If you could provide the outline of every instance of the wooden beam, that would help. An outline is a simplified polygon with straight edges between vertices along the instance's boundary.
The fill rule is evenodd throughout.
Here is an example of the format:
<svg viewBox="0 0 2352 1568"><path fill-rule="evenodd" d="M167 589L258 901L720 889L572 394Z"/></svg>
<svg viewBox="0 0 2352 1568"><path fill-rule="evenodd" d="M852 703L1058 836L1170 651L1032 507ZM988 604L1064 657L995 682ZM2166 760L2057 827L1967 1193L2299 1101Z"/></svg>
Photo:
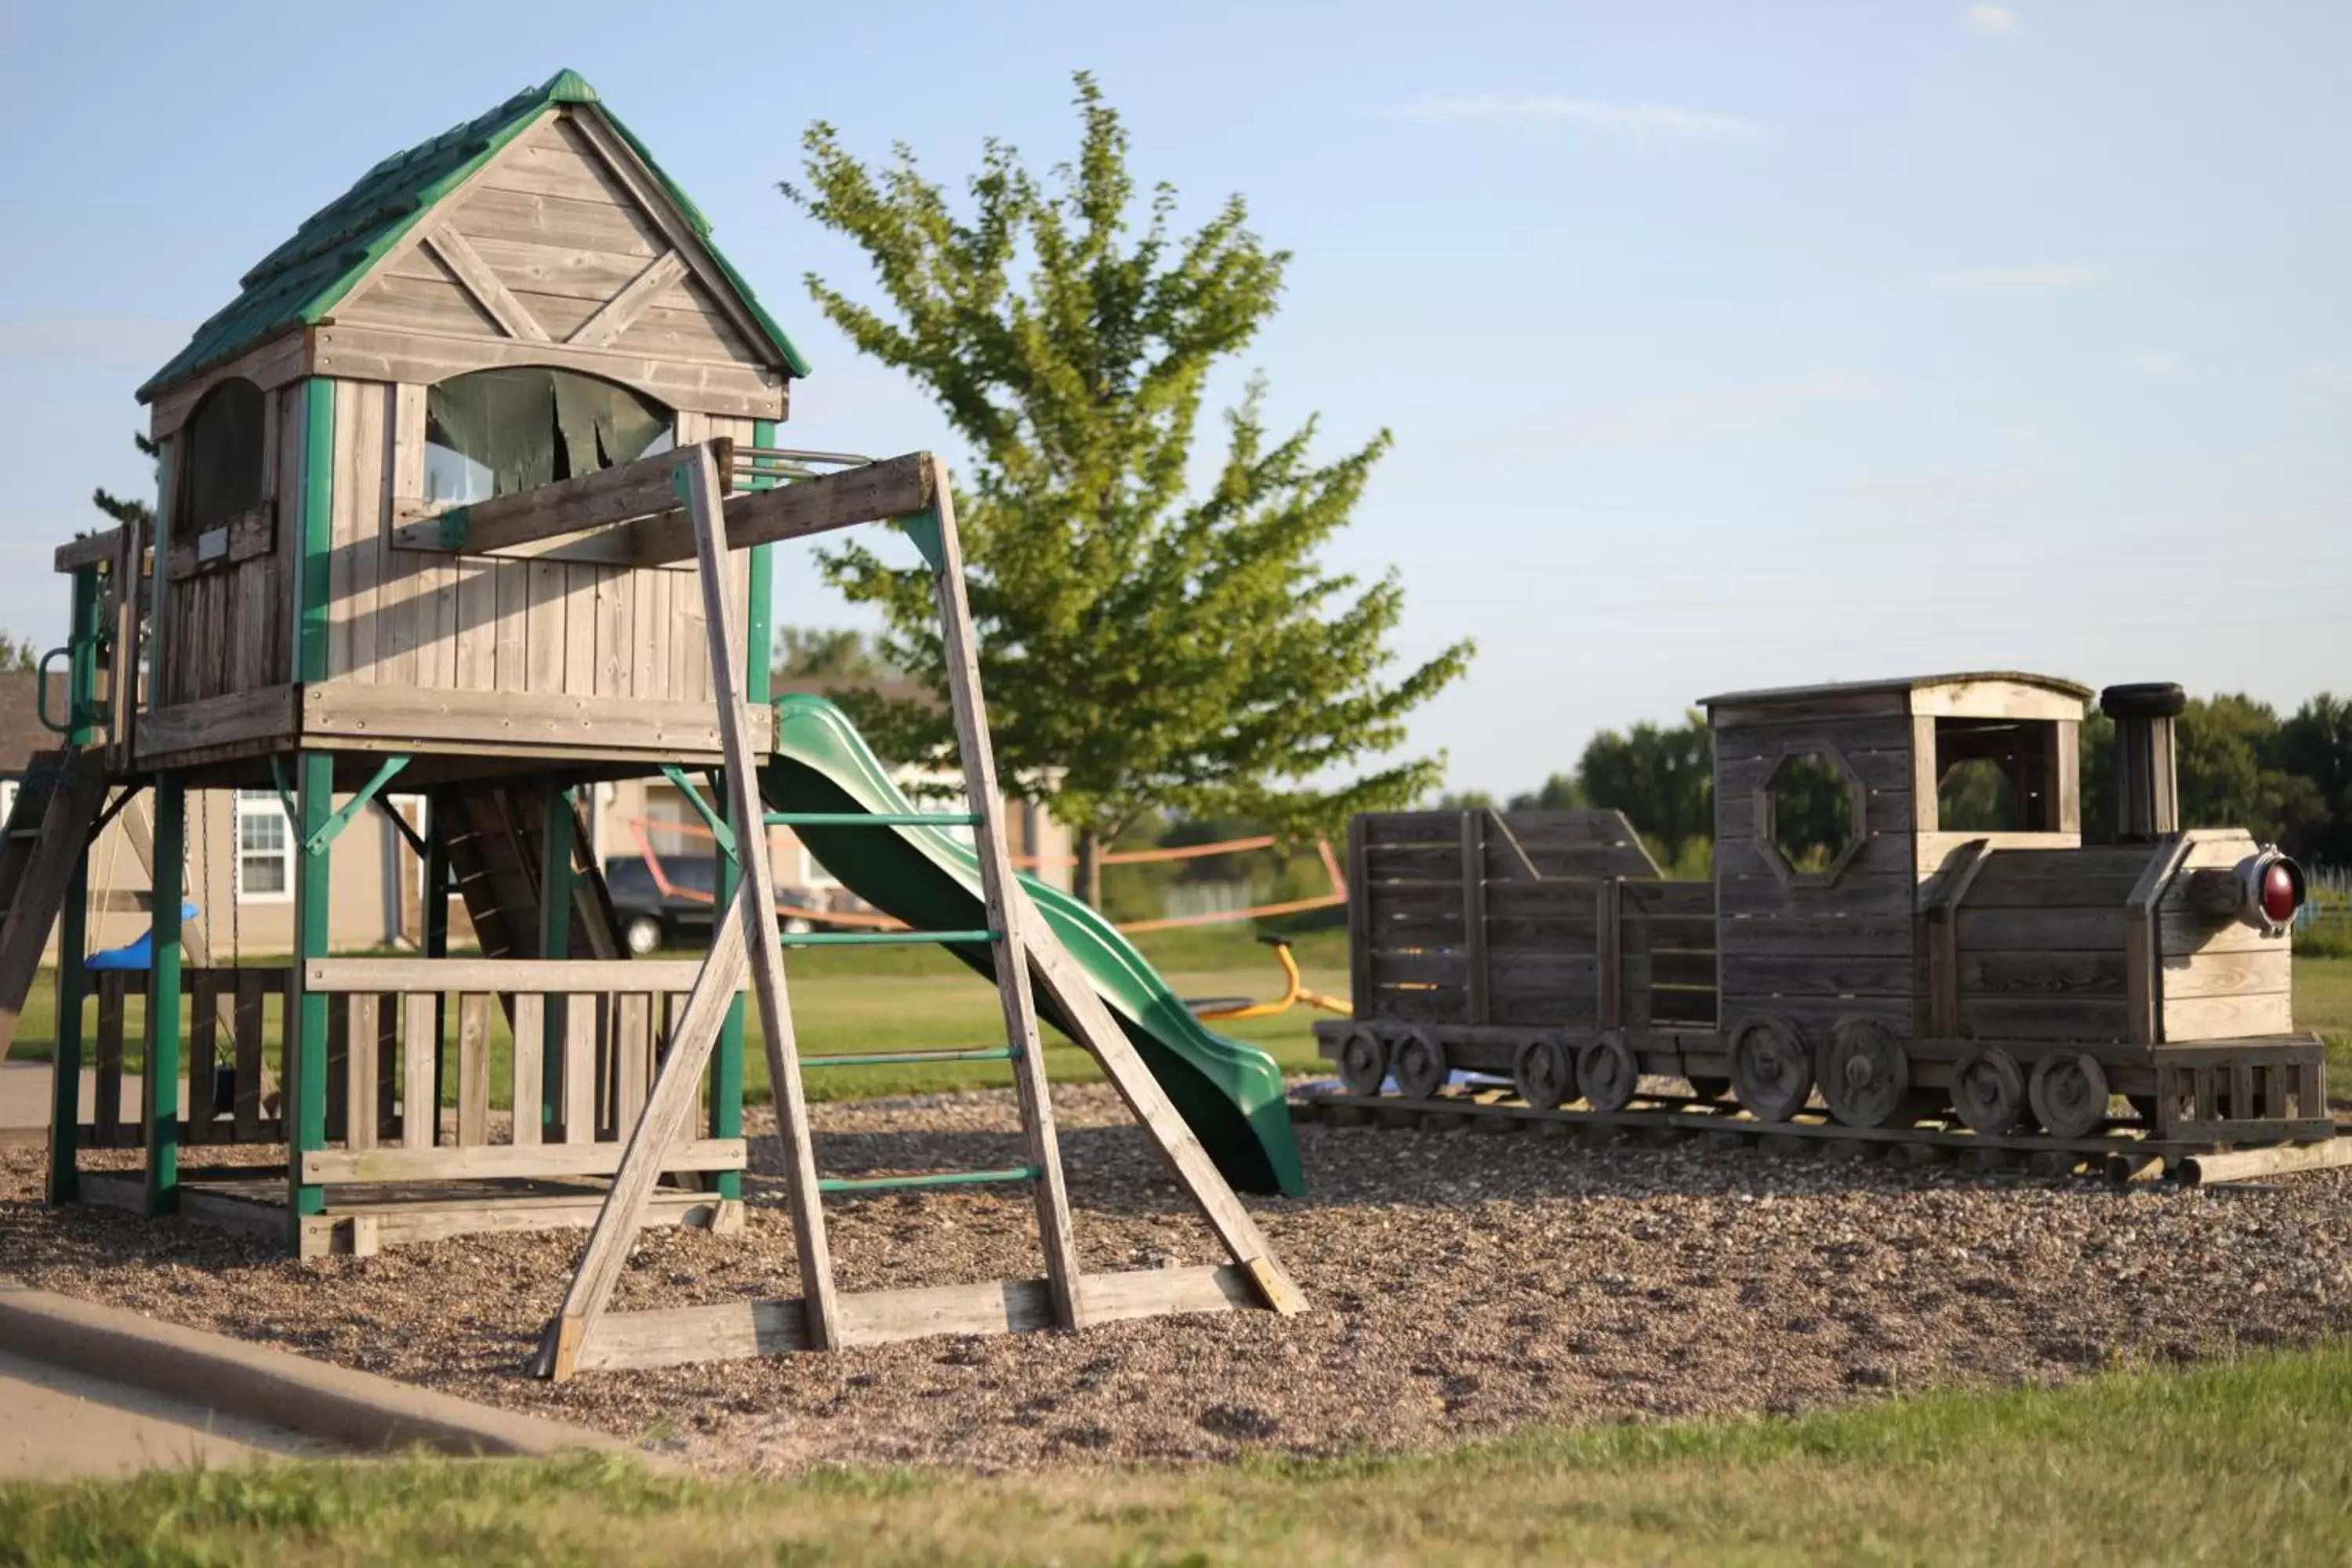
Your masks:
<svg viewBox="0 0 2352 1568"><path fill-rule="evenodd" d="M1086 1321L1075 1283L1080 1273L1025 952L1028 935L1021 911L1006 895L1015 879L1003 829L1003 805L985 717L982 689L950 487L940 468L931 486L939 554L933 579L954 725L969 801L982 816L974 837L989 929L1000 932L996 977L1007 1040L1015 1053L1014 1076L1030 1166L1038 1172L1034 1194L1053 1320L1060 1326L1076 1328Z"/></svg>
<svg viewBox="0 0 2352 1568"><path fill-rule="evenodd" d="M771 489L730 494L723 501L730 549L742 549L919 513L930 508L934 493L929 453L915 453ZM578 531L583 523L501 527L499 544L482 545L475 521L491 502L470 509L463 545L446 543L438 521L425 520L400 526L394 534L394 548L488 554L506 559L530 558L646 568L694 560L694 528L685 510L673 507L586 535Z"/></svg>
<svg viewBox="0 0 2352 1568"><path fill-rule="evenodd" d="M394 533L394 547L478 555L658 512L676 506L670 477L693 458L696 447L687 446L604 469L444 511L436 516L399 525ZM722 474L732 462L732 438L721 437L712 440Z"/></svg>
<svg viewBox="0 0 2352 1568"><path fill-rule="evenodd" d="M465 289L509 337L530 342L549 342L549 335L483 258L453 226L446 223L425 235L423 243L439 257Z"/></svg>
<svg viewBox="0 0 2352 1568"><path fill-rule="evenodd" d="M468 744L488 746L496 755L516 756L543 750L566 757L698 761L720 752L721 739L716 715L707 702L362 685L341 680L272 690L300 693L299 724L303 734L331 740L337 748L424 752L457 749ZM772 713L764 707L750 715L753 747L763 753L772 748Z"/></svg>
<svg viewBox="0 0 2352 1568"><path fill-rule="evenodd" d="M685 993L692 988L705 966L698 960L545 960L540 959L393 957L313 959L304 967L305 989L312 993L488 992L543 994Z"/></svg>
<svg viewBox="0 0 2352 1568"><path fill-rule="evenodd" d="M710 658L713 694L723 735L730 813L742 843L740 898L731 918L741 924L759 1005L779 1135L785 1146L789 1207L794 1229L810 1342L820 1349L834 1349L839 1342L834 1309L835 1286L781 949L772 857L765 852L764 813L752 737L741 688L747 668L743 638L729 593L730 529L722 510L722 479L707 446L683 473L688 510L692 516Z"/></svg>
<svg viewBox="0 0 2352 1568"><path fill-rule="evenodd" d="M788 402L783 374L764 366L683 361L614 349L428 331L347 321L310 328L308 373L325 377L424 385L476 370L519 366L550 366L576 370L622 383L677 410L741 418L783 418Z"/></svg>
<svg viewBox="0 0 2352 1568"><path fill-rule="evenodd" d="M541 1375L564 1381L577 1369L581 1353L600 1320L655 1195L654 1187L699 1099L701 1079L729 1009L748 969L743 908L751 896L748 879L739 890L735 906L719 919L702 973L681 1009L647 1105L636 1122L555 1320L550 1324L534 1367ZM518 1142L522 1138L526 1080L530 1086L531 1134L536 1139L538 1060L532 1050L530 1080L524 1079L526 1019L520 997L515 1019Z"/></svg>
<svg viewBox="0 0 2352 1568"><path fill-rule="evenodd" d="M565 339L568 343L592 347L607 346L623 333L650 307L656 295L679 279L687 272L687 262L678 251L671 248L651 263Z"/></svg>
<svg viewBox="0 0 2352 1568"><path fill-rule="evenodd" d="M497 1144L460 1147L312 1151L302 1155L302 1180L308 1183L382 1183L486 1179L562 1177L610 1174L620 1167L626 1147L621 1142L552 1145ZM743 1170L749 1162L745 1139L688 1140L673 1145L662 1157L666 1172Z"/></svg>
<svg viewBox="0 0 2352 1568"><path fill-rule="evenodd" d="M809 1349L803 1301L785 1299L608 1314L577 1363L583 1370L646 1368L719 1359L734 1359ZM837 1298L844 1345L872 1345L941 1334L1036 1331L1055 1327L1051 1296L1045 1279L1024 1279L847 1294ZM1137 1270L1080 1276L1074 1281L1083 1319L1094 1323L1173 1313L1219 1312L1255 1307L1257 1289L1246 1269L1228 1265Z"/></svg>
<svg viewBox="0 0 2352 1568"><path fill-rule="evenodd" d="M79 537L58 547L54 558L54 570L61 574L69 573L84 567L111 562L120 552L123 529L119 525L104 531Z"/></svg>

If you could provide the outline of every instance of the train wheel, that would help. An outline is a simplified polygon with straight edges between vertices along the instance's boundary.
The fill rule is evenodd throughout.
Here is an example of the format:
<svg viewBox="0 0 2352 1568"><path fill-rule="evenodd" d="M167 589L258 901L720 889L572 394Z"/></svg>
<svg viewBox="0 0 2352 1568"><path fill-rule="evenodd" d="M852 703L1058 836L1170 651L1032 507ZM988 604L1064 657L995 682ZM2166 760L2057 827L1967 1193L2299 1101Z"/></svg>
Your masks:
<svg viewBox="0 0 2352 1568"><path fill-rule="evenodd" d="M1532 1108L1550 1110L1577 1096L1576 1065L1567 1047L1556 1037L1539 1035L1521 1045L1514 1063L1514 1082L1522 1099Z"/></svg>
<svg viewBox="0 0 2352 1568"><path fill-rule="evenodd" d="M1389 1070L1387 1048L1376 1032L1366 1027L1351 1031L1344 1039L1338 1057L1339 1077L1349 1092L1361 1096L1376 1096L1382 1087Z"/></svg>
<svg viewBox="0 0 2352 1568"><path fill-rule="evenodd" d="M1582 1047L1578 1065L1578 1079L1585 1099L1594 1111L1609 1115L1622 1110L1633 1097L1639 1083L1639 1060L1621 1034L1612 1029Z"/></svg>
<svg viewBox="0 0 2352 1568"><path fill-rule="evenodd" d="M1391 1053L1391 1067L1401 1095L1409 1100L1424 1100L1433 1098L1445 1083L1450 1070L1446 1050L1432 1030L1416 1027L1397 1042Z"/></svg>
<svg viewBox="0 0 2352 1568"><path fill-rule="evenodd" d="M2109 1096L2108 1081L2100 1062L2084 1052L2058 1052L2043 1058L2035 1067L2029 1083L2029 1099L2037 1120L2048 1133L2062 1138L2084 1138L2097 1129L2106 1118Z"/></svg>
<svg viewBox="0 0 2352 1568"><path fill-rule="evenodd" d="M1740 1103L1760 1121L1788 1121L1806 1101L1812 1087L1812 1062L1801 1038L1793 1026L1778 1018L1761 1017L1744 1021L1735 1031L1731 1050L1732 1084Z"/></svg>
<svg viewBox="0 0 2352 1568"><path fill-rule="evenodd" d="M1966 1053L1954 1066L1951 1095L1953 1107L1962 1122L1979 1134L1995 1137L2014 1129L2025 1109L2027 1098L2025 1078L2012 1055L1996 1047Z"/></svg>
<svg viewBox="0 0 2352 1568"><path fill-rule="evenodd" d="M1845 1019L1835 1025L1817 1063L1817 1078L1832 1116L1849 1127L1874 1128L1887 1124L1906 1103L1911 1076L1907 1052L1890 1029L1873 1019Z"/></svg>

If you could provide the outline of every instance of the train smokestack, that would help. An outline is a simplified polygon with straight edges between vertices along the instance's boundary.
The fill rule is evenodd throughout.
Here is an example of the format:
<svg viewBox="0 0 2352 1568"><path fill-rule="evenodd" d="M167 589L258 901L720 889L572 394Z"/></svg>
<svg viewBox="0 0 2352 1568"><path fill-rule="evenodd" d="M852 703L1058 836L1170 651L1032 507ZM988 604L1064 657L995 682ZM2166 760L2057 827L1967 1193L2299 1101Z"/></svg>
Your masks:
<svg viewBox="0 0 2352 1568"><path fill-rule="evenodd" d="M2116 725L2116 838L2121 843L2148 842L2179 830L2174 721L2186 707L2183 688L2172 683L2138 683L2108 687L2101 694L2101 708Z"/></svg>

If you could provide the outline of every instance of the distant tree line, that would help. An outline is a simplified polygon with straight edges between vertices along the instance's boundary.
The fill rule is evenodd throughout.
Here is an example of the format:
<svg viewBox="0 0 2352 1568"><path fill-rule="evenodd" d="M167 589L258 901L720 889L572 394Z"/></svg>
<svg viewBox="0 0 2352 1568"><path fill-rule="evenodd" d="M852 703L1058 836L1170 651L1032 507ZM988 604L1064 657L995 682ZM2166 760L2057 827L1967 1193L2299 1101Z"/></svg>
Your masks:
<svg viewBox="0 0 2352 1568"><path fill-rule="evenodd" d="M2283 719L2273 707L2241 694L2192 699L2177 723L2176 738L2182 825L2243 827L2309 864L2352 866L2352 701L2322 693ZM1510 810L1614 808L1624 813L1663 866L1677 876L1706 874L1714 822L1711 752L1705 717L1694 710L1678 725L1641 724L1595 734L1571 771L1552 773L1538 788L1511 795L1503 804ZM2080 727L2083 827L2085 842L2105 842L2114 833L2113 725L2095 711ZM1947 777L1942 800L1948 815L1966 808L1974 780L1956 773ZM1439 797L1440 808L1494 807L1494 796L1470 791Z"/></svg>

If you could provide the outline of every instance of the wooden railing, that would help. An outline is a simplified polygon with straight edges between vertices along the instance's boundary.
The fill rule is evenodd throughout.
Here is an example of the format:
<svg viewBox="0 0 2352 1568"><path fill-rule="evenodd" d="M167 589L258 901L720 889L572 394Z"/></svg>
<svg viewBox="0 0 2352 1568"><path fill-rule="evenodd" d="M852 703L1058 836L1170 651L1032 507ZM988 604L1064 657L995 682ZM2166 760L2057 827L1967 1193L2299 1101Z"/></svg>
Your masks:
<svg viewBox="0 0 2352 1568"><path fill-rule="evenodd" d="M180 1106L182 1143L273 1143L283 1140L283 1128L267 1067L271 1043L282 1037L284 1002L290 973L288 969L184 968L184 1029L190 1102ZM144 1143L152 1076L139 1072L126 1101L128 1002L149 995L151 974L146 971L99 970L89 975L96 1014L92 1040L93 1115L79 1135L84 1147L131 1147Z"/></svg>
<svg viewBox="0 0 2352 1568"><path fill-rule="evenodd" d="M563 961L397 958L315 960L304 969L304 988L329 998L326 1139L342 1146L305 1153L300 1176L308 1183L396 1182L607 1174L616 1169L700 963L697 961ZM284 1142L283 1106L293 1087L278 1079L292 969L191 968L182 972L187 1089L179 1131L184 1145ZM149 997L150 972L102 971L92 973L94 1113L81 1133L85 1147L136 1147L144 1142L152 1077L134 1071L131 1002ZM743 1140L707 1138L702 1128L675 1148L665 1170L703 1172L743 1168ZM513 1114L500 1121L491 1110L501 1088ZM500 1061L500 1026L510 1046Z"/></svg>
<svg viewBox="0 0 2352 1568"><path fill-rule="evenodd" d="M698 961L457 959L328 959L305 967L304 989L330 996L329 1138L345 1147L304 1153L300 1178L310 1184L604 1174L615 1171L700 965ZM663 1167L675 1172L740 1169L745 1162L742 1139L681 1141ZM505 1142L494 1141L490 1106L501 1075L512 1111ZM511 1046L500 1076L494 1049L496 1017L507 1021ZM430 1106L433 1113L416 1118L411 1106Z"/></svg>

